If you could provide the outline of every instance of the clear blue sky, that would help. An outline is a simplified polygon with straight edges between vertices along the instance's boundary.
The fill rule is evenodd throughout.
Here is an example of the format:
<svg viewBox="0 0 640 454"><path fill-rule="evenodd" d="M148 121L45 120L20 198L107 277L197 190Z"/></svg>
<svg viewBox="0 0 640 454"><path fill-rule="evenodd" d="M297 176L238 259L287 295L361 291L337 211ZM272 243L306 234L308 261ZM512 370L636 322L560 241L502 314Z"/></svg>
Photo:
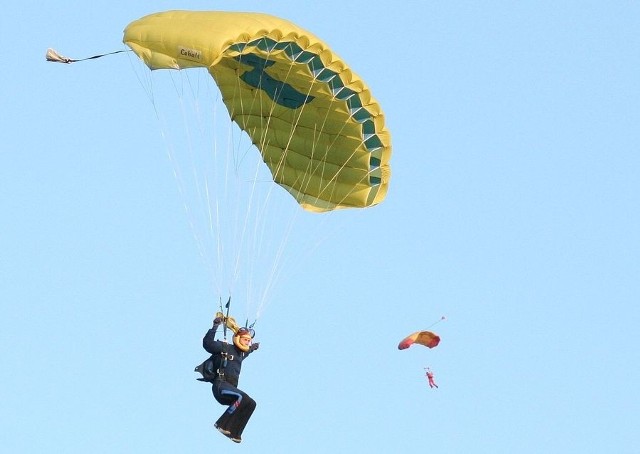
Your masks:
<svg viewBox="0 0 640 454"><path fill-rule="evenodd" d="M411 448L433 453L633 453L639 450L640 378L640 3L631 1L448 1L374 2L180 1L132 2L98 0L90 2L8 2L0 17L3 62L0 119L0 365L0 448L11 453L168 453L230 450L253 452L400 452ZM340 225L281 287L256 326L261 349L245 363L240 385L259 402L240 445L234 445L211 428L223 408L214 402L208 386L196 381L193 367L207 356L200 346L217 301L190 230L157 121L138 77L141 71L127 54L68 66L44 62L48 46L74 58L122 49L122 29L134 19L166 9L209 9L259 11L285 17L321 37L368 83L385 112L393 142L391 189L384 204L340 221ZM448 319L434 327L443 339L436 349L397 350L397 343L409 332L428 327L444 314ZM429 390L423 374L426 365L434 369L440 389Z"/></svg>

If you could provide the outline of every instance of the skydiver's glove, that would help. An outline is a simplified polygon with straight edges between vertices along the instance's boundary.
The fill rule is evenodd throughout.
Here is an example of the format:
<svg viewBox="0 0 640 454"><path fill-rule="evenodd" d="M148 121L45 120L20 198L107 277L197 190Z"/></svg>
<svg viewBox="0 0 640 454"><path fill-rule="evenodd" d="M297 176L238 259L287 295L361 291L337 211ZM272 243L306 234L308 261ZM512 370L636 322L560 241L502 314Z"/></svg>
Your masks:
<svg viewBox="0 0 640 454"><path fill-rule="evenodd" d="M250 352L252 352L258 349L260 344L259 342L255 342L257 343L252 343L249 349Z"/></svg>
<svg viewBox="0 0 640 454"><path fill-rule="evenodd" d="M216 326L217 326L223 323L224 320L223 317L216 317L213 321L213 325Z"/></svg>

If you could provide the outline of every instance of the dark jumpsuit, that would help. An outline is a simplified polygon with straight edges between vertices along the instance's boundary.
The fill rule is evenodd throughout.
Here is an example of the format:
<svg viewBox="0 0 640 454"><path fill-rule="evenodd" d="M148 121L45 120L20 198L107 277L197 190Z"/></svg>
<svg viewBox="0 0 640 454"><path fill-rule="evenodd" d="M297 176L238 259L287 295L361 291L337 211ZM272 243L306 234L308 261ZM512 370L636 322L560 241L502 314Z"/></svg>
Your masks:
<svg viewBox="0 0 640 454"><path fill-rule="evenodd" d="M203 348L212 355L219 355L224 352L228 353L226 364L222 369L223 373L218 375L213 382L212 390L214 397L219 403L228 407L216 422L216 427L230 432L229 437L239 439L257 404L249 395L237 388L241 369L242 362L252 351L242 352L232 343L228 344L215 339L215 335L218 325L214 325L207 333L203 339Z"/></svg>

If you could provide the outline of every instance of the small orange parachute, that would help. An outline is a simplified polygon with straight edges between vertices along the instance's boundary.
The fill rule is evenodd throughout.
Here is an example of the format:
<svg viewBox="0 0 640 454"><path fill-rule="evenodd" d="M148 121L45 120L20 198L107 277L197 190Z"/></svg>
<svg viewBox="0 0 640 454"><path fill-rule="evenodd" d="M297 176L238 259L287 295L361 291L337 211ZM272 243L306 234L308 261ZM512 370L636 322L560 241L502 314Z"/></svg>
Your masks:
<svg viewBox="0 0 640 454"><path fill-rule="evenodd" d="M399 350L403 350L408 348L415 343L423 345L429 348L433 348L437 346L440 341L440 337L436 334L430 331L420 331L412 334L403 339L399 344L398 347Z"/></svg>

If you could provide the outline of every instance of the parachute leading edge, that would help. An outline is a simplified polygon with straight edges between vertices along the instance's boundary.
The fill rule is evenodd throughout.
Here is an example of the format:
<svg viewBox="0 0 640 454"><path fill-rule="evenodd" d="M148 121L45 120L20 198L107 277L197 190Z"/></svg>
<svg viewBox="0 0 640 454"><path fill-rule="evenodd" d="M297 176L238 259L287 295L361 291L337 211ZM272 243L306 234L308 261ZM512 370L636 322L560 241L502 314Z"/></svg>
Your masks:
<svg viewBox="0 0 640 454"><path fill-rule="evenodd" d="M180 69L196 67L205 67L217 84L231 118L246 132L259 150L275 181L284 188L308 211L321 212L342 208L362 208L378 204L386 197L390 176L391 142L382 111L366 84L319 38L283 19L260 13L170 11L146 16L126 26L123 41L152 69Z"/></svg>

